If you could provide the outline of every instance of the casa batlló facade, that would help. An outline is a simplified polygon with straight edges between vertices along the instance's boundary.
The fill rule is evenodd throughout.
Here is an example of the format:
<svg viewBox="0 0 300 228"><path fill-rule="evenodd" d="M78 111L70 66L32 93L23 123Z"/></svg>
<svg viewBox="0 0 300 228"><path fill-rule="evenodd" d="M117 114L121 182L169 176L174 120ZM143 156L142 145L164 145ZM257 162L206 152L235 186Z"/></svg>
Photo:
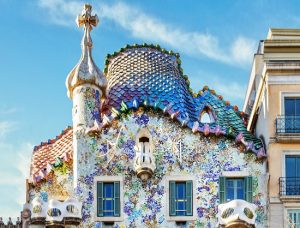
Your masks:
<svg viewBox="0 0 300 228"><path fill-rule="evenodd" d="M245 115L215 92L206 86L196 94L191 91L187 76L183 75L179 54L167 51L157 45L128 45L112 55L107 56L104 73L95 65L91 52L93 45L89 32L98 24L98 15L92 15L90 5L85 5L83 12L77 19L78 25L84 28L81 59L67 77L66 84L69 96L73 102L73 126L67 128L58 136L34 148L31 164L30 175L27 185L27 202L22 213L23 225L33 227L187 227L265 227L267 216L267 194L266 155L262 141L247 131L247 119Z"/></svg>

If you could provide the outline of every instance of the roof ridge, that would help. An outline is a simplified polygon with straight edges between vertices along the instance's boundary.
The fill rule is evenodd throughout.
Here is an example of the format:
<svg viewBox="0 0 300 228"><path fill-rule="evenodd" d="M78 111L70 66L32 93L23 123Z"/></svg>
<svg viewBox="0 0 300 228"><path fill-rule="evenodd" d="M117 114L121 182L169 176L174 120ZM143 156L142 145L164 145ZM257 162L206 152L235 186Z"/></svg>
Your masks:
<svg viewBox="0 0 300 228"><path fill-rule="evenodd" d="M62 138L62 136L69 132L69 131L74 128L71 126L67 126L66 128L61 131L61 133L54 138L52 139L48 139L47 141L43 142L43 141L38 145L34 146L33 151L34 152L35 152L40 149L46 146L52 145L60 139Z"/></svg>

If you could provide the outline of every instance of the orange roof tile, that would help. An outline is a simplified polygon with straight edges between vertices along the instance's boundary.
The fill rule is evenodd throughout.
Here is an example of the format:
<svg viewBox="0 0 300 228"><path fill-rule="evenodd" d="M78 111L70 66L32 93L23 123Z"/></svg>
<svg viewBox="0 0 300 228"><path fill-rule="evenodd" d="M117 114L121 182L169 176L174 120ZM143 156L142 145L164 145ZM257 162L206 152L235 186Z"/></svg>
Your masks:
<svg viewBox="0 0 300 228"><path fill-rule="evenodd" d="M54 164L59 157L63 161L70 161L73 156L73 129L70 127L66 128L61 134L54 139L49 139L48 142L42 142L39 146L35 146L32 156L31 163L30 176L31 181L35 183L41 180L46 177L48 173L52 170Z"/></svg>

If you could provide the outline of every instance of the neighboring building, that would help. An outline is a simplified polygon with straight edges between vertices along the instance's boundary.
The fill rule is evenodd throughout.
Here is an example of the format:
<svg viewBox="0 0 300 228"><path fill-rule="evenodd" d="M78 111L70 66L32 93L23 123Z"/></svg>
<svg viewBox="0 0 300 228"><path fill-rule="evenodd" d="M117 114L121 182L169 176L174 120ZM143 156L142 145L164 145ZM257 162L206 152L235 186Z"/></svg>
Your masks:
<svg viewBox="0 0 300 228"><path fill-rule="evenodd" d="M244 111L249 115L248 130L255 133L256 136L263 139L268 153L268 166L269 179L268 186L269 202L268 213L269 222L268 227L300 227L300 30L296 29L270 29L267 39L261 42L257 53L254 58L253 65L251 73L244 106Z"/></svg>
<svg viewBox="0 0 300 228"><path fill-rule="evenodd" d="M33 152L27 191L27 201L23 213L28 217L27 222L32 227L66 227L70 226L93 227L177 227L265 227L267 199L266 155L262 141L254 137L246 128L247 119L245 115L206 86L196 94L191 92L188 79L182 72L179 55L156 46L148 44L128 46L107 57L104 73L99 70L92 58L92 41L90 35L91 27L97 25L98 17L91 15L91 6L86 4L83 13L78 19L78 25L84 27L84 36L82 42L82 56L79 62L69 74L66 82L69 97L73 100L73 127L66 128L59 136L36 147Z"/></svg>

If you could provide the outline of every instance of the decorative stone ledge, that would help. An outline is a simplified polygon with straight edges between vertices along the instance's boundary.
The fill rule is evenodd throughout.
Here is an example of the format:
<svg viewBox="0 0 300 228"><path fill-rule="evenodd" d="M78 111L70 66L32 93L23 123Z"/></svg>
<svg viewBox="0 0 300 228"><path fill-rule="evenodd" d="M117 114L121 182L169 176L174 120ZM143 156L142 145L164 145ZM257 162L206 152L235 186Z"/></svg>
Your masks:
<svg viewBox="0 0 300 228"><path fill-rule="evenodd" d="M276 138L275 136L276 142L285 143L299 143L300 141L300 133L279 133L281 134L276 134Z"/></svg>
<svg viewBox="0 0 300 228"><path fill-rule="evenodd" d="M285 196L280 196L280 200L284 203L300 203L300 195L283 195Z"/></svg>

